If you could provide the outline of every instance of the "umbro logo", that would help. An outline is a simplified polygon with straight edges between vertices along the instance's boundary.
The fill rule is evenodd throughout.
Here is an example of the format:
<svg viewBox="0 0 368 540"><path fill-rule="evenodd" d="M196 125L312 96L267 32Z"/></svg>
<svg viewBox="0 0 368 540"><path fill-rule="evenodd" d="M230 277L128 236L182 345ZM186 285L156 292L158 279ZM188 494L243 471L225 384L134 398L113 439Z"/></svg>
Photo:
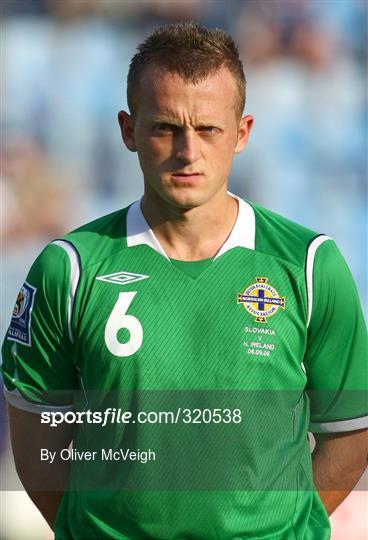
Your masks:
<svg viewBox="0 0 368 540"><path fill-rule="evenodd" d="M115 273L96 277L96 280L104 281L110 283L117 284L121 285L131 283L149 278L149 275L144 275L127 272L119 272Z"/></svg>

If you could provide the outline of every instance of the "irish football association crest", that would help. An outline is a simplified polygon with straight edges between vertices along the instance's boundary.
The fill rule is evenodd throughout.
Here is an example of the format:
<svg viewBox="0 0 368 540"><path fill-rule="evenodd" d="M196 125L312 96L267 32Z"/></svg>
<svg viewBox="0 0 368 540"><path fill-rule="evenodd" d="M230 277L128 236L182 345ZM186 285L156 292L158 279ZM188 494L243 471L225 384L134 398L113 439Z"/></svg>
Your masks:
<svg viewBox="0 0 368 540"><path fill-rule="evenodd" d="M285 297L280 297L278 291L268 283L268 277L256 277L256 282L248 286L243 293L238 293L237 298L237 304L243 304L244 308L252 315L255 316L255 321L261 323L268 323L267 319L275 314L279 308L285 309Z"/></svg>

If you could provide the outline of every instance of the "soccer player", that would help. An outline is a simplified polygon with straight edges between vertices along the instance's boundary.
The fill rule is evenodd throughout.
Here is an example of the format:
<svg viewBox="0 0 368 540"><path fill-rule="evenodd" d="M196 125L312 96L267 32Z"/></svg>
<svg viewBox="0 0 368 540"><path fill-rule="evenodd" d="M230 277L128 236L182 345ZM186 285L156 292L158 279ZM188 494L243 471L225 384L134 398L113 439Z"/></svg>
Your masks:
<svg viewBox="0 0 368 540"><path fill-rule="evenodd" d="M15 462L23 484L59 539L223 539L324 540L330 538L329 516L352 489L365 469L367 459L366 354L366 333L357 293L350 273L333 240L229 193L227 187L233 155L244 150L254 119L244 113L245 79L235 42L225 33L190 22L159 28L141 44L131 62L128 79L128 112L120 111L119 120L123 141L130 151L137 152L144 179L143 199L84 226L49 244L35 261L19 294L3 347L3 372ZM93 413L96 422L58 422L57 428L46 420L66 412ZM133 413L133 422L98 424L98 413L110 420L120 409ZM176 413L171 425L147 420L161 411ZM145 450L156 452L156 461L137 463ZM307 431L315 433L316 447L311 457ZM39 456L50 455L50 468ZM126 457L118 461L120 448ZM73 440L73 454L67 450Z"/></svg>

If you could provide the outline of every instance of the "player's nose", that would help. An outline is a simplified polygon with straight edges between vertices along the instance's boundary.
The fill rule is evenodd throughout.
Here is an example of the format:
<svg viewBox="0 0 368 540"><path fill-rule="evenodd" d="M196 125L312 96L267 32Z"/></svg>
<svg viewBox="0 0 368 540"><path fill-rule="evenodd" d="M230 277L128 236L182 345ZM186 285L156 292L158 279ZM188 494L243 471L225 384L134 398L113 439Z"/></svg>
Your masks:
<svg viewBox="0 0 368 540"><path fill-rule="evenodd" d="M197 135L195 131L187 130L183 130L183 131L176 141L176 157L183 161L183 162L187 164L192 163L198 160L200 156L199 141Z"/></svg>

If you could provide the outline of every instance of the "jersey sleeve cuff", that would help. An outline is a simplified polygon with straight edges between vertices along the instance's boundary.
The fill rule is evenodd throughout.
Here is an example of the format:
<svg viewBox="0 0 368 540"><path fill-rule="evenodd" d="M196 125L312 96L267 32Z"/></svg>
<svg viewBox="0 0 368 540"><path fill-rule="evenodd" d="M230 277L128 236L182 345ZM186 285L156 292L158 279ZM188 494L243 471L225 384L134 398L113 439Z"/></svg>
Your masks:
<svg viewBox="0 0 368 540"><path fill-rule="evenodd" d="M33 403L25 399L17 389L11 391L7 389L5 384L3 388L5 398L9 404L18 409L22 410L36 414L40 414L43 412L49 412L56 411L65 412L73 410L74 407L73 404L63 406L59 405L51 406L53 405L39 404Z"/></svg>
<svg viewBox="0 0 368 540"><path fill-rule="evenodd" d="M367 416L346 420L336 421L332 422L316 423L311 422L309 426L309 431L313 433L330 433L347 432L361 429L368 428L368 414Z"/></svg>

